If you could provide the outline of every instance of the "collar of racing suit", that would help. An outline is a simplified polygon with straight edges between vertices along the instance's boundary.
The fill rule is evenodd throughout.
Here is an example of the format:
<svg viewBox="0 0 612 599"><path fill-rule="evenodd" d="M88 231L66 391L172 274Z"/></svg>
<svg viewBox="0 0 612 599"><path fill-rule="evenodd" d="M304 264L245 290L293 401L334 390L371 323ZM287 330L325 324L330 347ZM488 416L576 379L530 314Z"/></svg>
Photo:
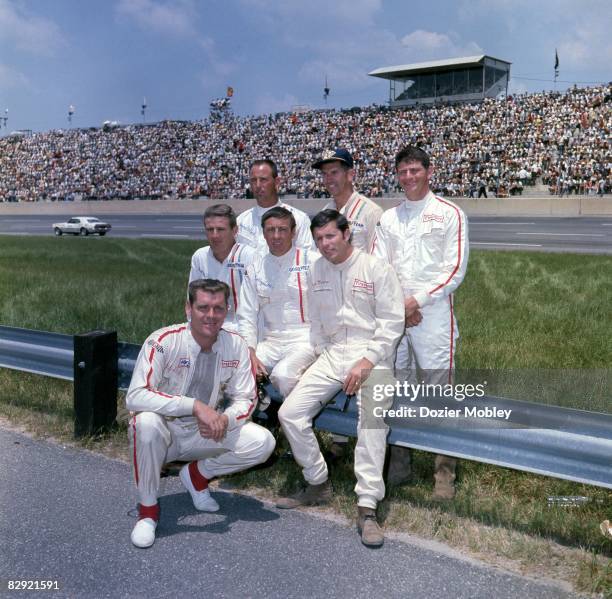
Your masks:
<svg viewBox="0 0 612 599"><path fill-rule="evenodd" d="M188 342L189 352L192 357L198 355L200 351L203 351L201 347L198 343L193 336L191 332L191 324L187 322L187 326L189 330L189 337ZM218 354L222 350L221 331L220 331L215 342L214 343L211 351Z"/></svg>
<svg viewBox="0 0 612 599"><path fill-rule="evenodd" d="M334 270L340 271L344 271L348 269L355 263L358 258L359 254L361 254L361 250L357 249L358 248L353 248L353 252L351 254L344 262L337 264L329 263L330 267Z"/></svg>
<svg viewBox="0 0 612 599"><path fill-rule="evenodd" d="M411 201L406 198L404 201L404 205L408 211L419 211L423 209L429 200L431 200L434 196L433 192L430 189L423 199L416 201Z"/></svg>

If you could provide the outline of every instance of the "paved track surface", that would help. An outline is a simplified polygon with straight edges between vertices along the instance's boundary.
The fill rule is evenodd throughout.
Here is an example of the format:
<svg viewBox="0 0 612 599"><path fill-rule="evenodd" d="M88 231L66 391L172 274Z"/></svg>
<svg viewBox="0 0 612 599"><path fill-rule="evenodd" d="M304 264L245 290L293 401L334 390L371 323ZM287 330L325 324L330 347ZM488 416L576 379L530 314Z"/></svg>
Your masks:
<svg viewBox="0 0 612 599"><path fill-rule="evenodd" d="M482 216L469 218L471 248L477 249L495 249L602 254L612 254L612 218L603 217L561 218L544 218L488 217ZM136 238L204 239L200 215L113 215L101 219L110 221L113 227L109 235ZM57 222L58 216L4 216L0 217L0 234L15 235L52 235L52 223ZM100 239L96 236L89 239Z"/></svg>
<svg viewBox="0 0 612 599"><path fill-rule="evenodd" d="M1 477L0 546L0 597L82 597L93 598L145 597L149 599L178 596L291 598L316 597L507 598L549 598L574 597L565 591L466 560L404 542L389 539L380 550L368 550L359 543L355 529L305 513L280 511L256 499L224 492L215 493L222 509L216 514L197 513L177 477L164 479L161 500L162 518L156 543L148 550L133 548L128 537L134 522L130 466L84 451L40 441L0 428ZM60 591L7 591L7 579L59 581Z"/></svg>

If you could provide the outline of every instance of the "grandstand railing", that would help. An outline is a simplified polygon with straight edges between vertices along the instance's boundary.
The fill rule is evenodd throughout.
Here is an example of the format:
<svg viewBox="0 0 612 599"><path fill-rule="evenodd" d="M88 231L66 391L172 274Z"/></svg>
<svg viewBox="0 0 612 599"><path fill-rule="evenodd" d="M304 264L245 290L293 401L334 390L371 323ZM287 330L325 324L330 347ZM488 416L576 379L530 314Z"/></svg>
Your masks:
<svg viewBox="0 0 612 599"><path fill-rule="evenodd" d="M501 426L433 427L393 424L388 439L389 443L544 475L612 489L612 415L585 411L497 397L483 397L478 400L479 408L494 407L501 409L511 409L528 426L515 428ZM69 335L0 326L0 367L72 381L75 377L73 337ZM354 401L340 394L320 413L315 422L318 429L349 436L357 436L357 409ZM140 347L133 344L119 342L118 347L118 385L121 390L128 387Z"/></svg>

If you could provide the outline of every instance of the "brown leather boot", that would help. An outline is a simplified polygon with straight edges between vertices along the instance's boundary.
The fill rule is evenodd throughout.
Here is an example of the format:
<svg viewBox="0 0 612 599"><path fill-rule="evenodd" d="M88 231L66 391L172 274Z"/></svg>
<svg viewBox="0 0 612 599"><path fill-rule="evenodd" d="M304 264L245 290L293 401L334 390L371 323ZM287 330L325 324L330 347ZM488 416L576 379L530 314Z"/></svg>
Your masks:
<svg viewBox="0 0 612 599"><path fill-rule="evenodd" d="M435 460L435 469L434 471L435 485L432 499L439 501L445 501L452 500L455 495L455 486L454 484L456 476L456 459L445 455L436 455Z"/></svg>
<svg viewBox="0 0 612 599"><path fill-rule="evenodd" d="M384 541L384 537L383 532L378 523L376 517L376 513L374 509L365 507L358 506L358 532L360 532L362 544L369 547L379 547L383 545Z"/></svg>
<svg viewBox="0 0 612 599"><path fill-rule="evenodd" d="M330 481L326 480L325 482L317 485L308 485L297 493L291 496L279 499L276 503L276 507L283 509L292 509L296 507L322 505L328 503L332 498L333 493Z"/></svg>

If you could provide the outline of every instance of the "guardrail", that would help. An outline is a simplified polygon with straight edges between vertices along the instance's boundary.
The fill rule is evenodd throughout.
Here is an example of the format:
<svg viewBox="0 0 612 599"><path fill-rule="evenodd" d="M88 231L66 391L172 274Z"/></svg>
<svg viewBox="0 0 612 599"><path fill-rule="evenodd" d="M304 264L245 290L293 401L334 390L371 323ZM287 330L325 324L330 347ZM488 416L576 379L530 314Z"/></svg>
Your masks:
<svg viewBox="0 0 612 599"><path fill-rule="evenodd" d="M498 425L461 427L432 426L419 426L393 421L388 439L389 443L428 451L612 489L612 415L565 408L497 397L478 398L478 407L485 408L512 409L519 427L503 427ZM0 367L8 368L68 380L75 380L74 372L78 365L74 363L73 336L0 326ZM316 428L349 436L357 436L357 411L354 401L349 401L343 396L327 406L315 420ZM124 390L128 387L140 346L118 342L118 387Z"/></svg>

